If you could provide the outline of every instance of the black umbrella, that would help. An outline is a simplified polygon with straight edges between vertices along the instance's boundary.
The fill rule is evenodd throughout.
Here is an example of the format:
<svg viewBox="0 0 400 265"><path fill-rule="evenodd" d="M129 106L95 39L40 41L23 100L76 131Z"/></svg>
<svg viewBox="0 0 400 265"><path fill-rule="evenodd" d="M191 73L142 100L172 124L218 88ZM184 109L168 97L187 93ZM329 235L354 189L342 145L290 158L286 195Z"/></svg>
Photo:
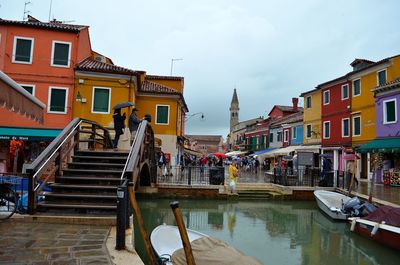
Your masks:
<svg viewBox="0 0 400 265"><path fill-rule="evenodd" d="M119 109L132 106L135 106L135 104L131 102L127 101L128 102L123 102L118 104L113 107L113 109Z"/></svg>

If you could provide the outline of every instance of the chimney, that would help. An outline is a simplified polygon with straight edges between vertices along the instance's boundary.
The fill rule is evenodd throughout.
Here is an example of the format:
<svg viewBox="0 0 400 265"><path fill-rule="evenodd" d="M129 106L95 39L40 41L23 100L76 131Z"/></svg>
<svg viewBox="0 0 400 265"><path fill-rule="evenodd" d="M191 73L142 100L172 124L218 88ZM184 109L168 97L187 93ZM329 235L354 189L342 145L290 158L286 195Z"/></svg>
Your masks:
<svg viewBox="0 0 400 265"><path fill-rule="evenodd" d="M298 111L298 98L294 97L295 98L292 98L293 107L293 111L296 112Z"/></svg>

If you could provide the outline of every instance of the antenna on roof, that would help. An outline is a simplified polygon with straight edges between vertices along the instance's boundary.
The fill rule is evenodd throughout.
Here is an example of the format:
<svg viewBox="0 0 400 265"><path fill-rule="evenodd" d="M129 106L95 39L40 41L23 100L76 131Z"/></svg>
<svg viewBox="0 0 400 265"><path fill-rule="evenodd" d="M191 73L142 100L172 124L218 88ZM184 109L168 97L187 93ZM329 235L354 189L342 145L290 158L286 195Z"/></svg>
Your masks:
<svg viewBox="0 0 400 265"><path fill-rule="evenodd" d="M26 20L27 19L29 14L31 14L31 11L27 10L27 5L32 4L32 2L28 0L29 1L25 1L24 6L23 20Z"/></svg>
<svg viewBox="0 0 400 265"><path fill-rule="evenodd" d="M52 0L50 0L49 13L48 21L50 22L51 16L52 4Z"/></svg>

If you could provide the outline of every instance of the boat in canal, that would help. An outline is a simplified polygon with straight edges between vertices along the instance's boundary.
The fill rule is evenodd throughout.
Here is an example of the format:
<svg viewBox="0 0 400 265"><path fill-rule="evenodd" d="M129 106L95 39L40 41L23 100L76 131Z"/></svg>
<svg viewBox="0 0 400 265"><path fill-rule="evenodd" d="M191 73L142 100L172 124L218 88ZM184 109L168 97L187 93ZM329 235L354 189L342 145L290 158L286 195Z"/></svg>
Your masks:
<svg viewBox="0 0 400 265"><path fill-rule="evenodd" d="M330 217L335 220L347 220L349 215L344 209L344 205L351 200L351 197L345 195L340 193L322 190L315 190L314 193L318 206L322 211Z"/></svg>
<svg viewBox="0 0 400 265"><path fill-rule="evenodd" d="M197 265L229 264L230 265L242 264L255 265L259 265L263 264L256 259L245 255L239 251L220 240L194 230L187 229L187 232L195 260ZM150 240L153 248L158 257L160 265L186 265L186 259L178 227L164 224L156 227L152 232L150 236Z"/></svg>
<svg viewBox="0 0 400 265"><path fill-rule="evenodd" d="M362 218L358 217L351 217L349 218L351 226L350 230L380 243L380 244L388 246L398 250L400 250L400 208L396 207L388 206L381 206L373 212L366 216Z"/></svg>

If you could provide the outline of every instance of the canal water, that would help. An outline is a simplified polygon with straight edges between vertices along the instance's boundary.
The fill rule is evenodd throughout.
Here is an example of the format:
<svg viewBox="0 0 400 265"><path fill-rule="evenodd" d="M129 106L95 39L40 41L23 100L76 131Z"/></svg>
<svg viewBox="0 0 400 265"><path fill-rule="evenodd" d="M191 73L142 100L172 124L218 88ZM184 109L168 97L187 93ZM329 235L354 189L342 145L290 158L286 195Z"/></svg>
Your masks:
<svg viewBox="0 0 400 265"><path fill-rule="evenodd" d="M362 237L349 231L349 225L342 222L334 222L320 212L315 202L287 201L264 201L260 202L255 200L240 201L210 200L180 200L180 209L187 227L223 240L246 254L257 258L264 264L294 265L298 264L305 265L311 264L320 265L330 264L335 265L381 265L400 264L400 253ZM138 200L139 205L148 233L157 226L163 223L175 225L173 213L169 206L170 200L158 199L154 200ZM148 265L142 240L137 229L135 229L135 246L143 260Z"/></svg>

